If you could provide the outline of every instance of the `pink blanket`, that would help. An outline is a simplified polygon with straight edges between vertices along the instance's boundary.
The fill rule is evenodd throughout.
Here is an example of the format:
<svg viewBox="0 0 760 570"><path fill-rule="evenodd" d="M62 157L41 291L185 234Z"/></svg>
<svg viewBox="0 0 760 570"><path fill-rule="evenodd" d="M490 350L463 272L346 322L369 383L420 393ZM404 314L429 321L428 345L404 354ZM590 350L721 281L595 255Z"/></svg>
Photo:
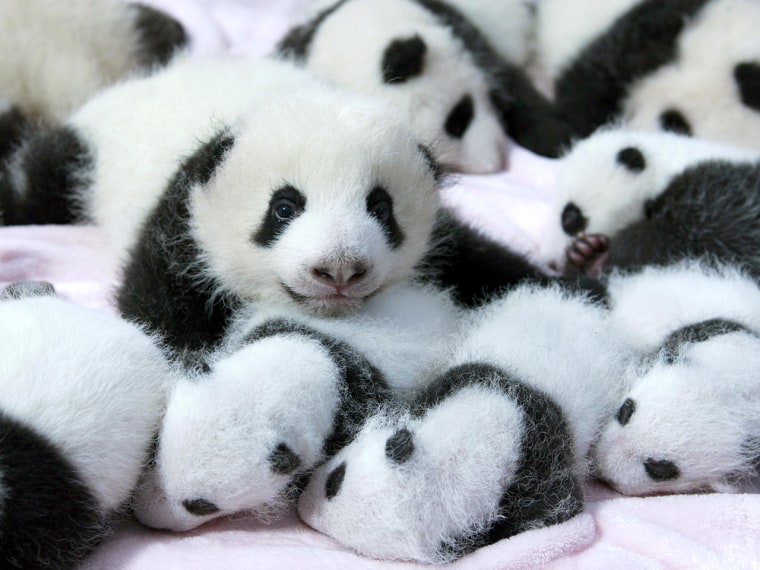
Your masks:
<svg viewBox="0 0 760 570"><path fill-rule="evenodd" d="M452 570L518 568L581 568L585 569L668 568L698 569L703 568L760 568L760 494L753 492L731 495L708 494L626 499L599 484L589 486L587 511L562 525L530 531L482 549L449 566ZM334 541L306 527L293 512L270 526L244 519L216 521L187 534L158 533L127 520L85 564L88 570L155 570L227 568L306 568L380 570L415 568L419 565L383 562L363 558L337 545ZM53 282L62 295L77 302L112 311L111 295L116 281L118 263L100 245L100 235L96 228L47 226L0 228L0 282L42 278ZM515 147L511 154L509 171L491 176L461 176L456 184L445 191L444 200L490 234L528 255L535 254L547 216L547 204L553 188L555 164ZM298 19L307 0L149 0L179 18L190 29L196 51L259 55L268 52L285 30Z"/></svg>

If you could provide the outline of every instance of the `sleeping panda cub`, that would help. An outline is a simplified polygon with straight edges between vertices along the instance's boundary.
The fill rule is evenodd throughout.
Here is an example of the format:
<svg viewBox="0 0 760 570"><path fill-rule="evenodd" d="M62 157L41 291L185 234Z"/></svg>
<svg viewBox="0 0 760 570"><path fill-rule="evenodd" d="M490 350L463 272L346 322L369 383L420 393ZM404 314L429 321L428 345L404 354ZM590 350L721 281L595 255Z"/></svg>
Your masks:
<svg viewBox="0 0 760 570"><path fill-rule="evenodd" d="M645 355L628 370L631 391L621 399L618 410L603 429L594 452L599 476L623 494L634 495L709 491L740 492L747 481L757 477L760 463L760 420L757 413L760 397L760 292L755 281L733 268L710 269L698 264L691 263L665 268L649 268L638 274L617 274L609 281L613 319L617 328Z"/></svg>
<svg viewBox="0 0 760 570"><path fill-rule="evenodd" d="M119 0L71 0L61 3L44 0L4 0L0 5L0 96L11 102L14 111L32 120L60 121L100 89L130 75L167 63L175 51L186 44L187 38L182 25L163 12L142 4L129 4Z"/></svg>
<svg viewBox="0 0 760 570"><path fill-rule="evenodd" d="M500 170L505 166L507 135L533 152L554 156L566 140L563 124L554 117L552 107L534 87L521 68L498 55L485 36L465 15L471 15L476 22L490 21L492 28L498 24L488 18L489 14L500 16L514 12L516 25L528 25L531 21L524 15L525 9L516 2L488 5L432 0L342 0L321 3L321 9L307 22L293 29L279 44L280 56L299 62L318 75L346 87L379 96L403 112L416 135L433 149L440 161L447 169L475 173L486 173ZM501 50L518 52L524 51L502 39ZM505 34L489 30L495 37L504 38Z"/></svg>
<svg viewBox="0 0 760 570"><path fill-rule="evenodd" d="M760 151L760 48L754 32L760 25L760 5L754 0L628 0L568 2L561 0L547 0L538 3L537 48L546 73L554 80L555 100L559 110L571 125L575 136L588 137L599 125L623 119L631 130L668 131L745 146Z"/></svg>
<svg viewBox="0 0 760 570"><path fill-rule="evenodd" d="M611 331L608 312L582 296L570 294L560 288L525 285L486 306L467 319L460 336L440 373L407 405L398 402L369 417L351 443L315 471L299 501L299 513L306 523L362 554L377 558L439 563L520 532L568 520L584 508L583 482L588 473L587 455L602 423L611 415L625 388L619 381L629 351Z"/></svg>
<svg viewBox="0 0 760 570"><path fill-rule="evenodd" d="M760 155L752 151L702 140L686 138L670 133L649 133L607 129L577 143L560 162L552 213L540 254L554 269L566 273L576 271L598 274L607 266L631 268L649 264L665 264L695 256L742 265L756 278L760 278L760 223Z"/></svg>
<svg viewBox="0 0 760 570"><path fill-rule="evenodd" d="M205 358L207 370L190 379L180 381L172 392L161 427L155 461L138 490L135 501L135 515L148 526L179 531L189 530L214 518L244 513L268 521L293 504L312 469L349 442L364 419L393 398L408 398L438 364L455 330L459 311L446 294L426 287L396 286L373 297L358 315L333 319L312 318L297 311L255 305L242 313L226 338L223 347Z"/></svg>
<svg viewBox="0 0 760 570"><path fill-rule="evenodd" d="M123 510L150 455L168 390L175 381L175 373L151 338L139 328L113 316L56 298L52 286L42 283L22 283L9 286L0 293L0 334L4 351L0 367L0 565L4 568L73 568L107 535L110 521Z"/></svg>

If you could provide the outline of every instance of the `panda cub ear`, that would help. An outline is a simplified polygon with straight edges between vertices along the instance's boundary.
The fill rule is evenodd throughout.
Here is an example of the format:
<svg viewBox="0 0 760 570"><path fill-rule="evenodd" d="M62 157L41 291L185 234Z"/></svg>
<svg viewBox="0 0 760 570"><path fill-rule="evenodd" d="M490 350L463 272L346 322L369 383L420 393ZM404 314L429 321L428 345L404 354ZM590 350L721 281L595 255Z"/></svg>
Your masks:
<svg viewBox="0 0 760 570"><path fill-rule="evenodd" d="M403 83L422 74L425 63L424 59L427 51L427 46L420 35L416 34L410 38L393 40L384 51L381 67L383 81L388 84Z"/></svg>
<svg viewBox="0 0 760 570"><path fill-rule="evenodd" d="M186 159L182 166L181 175L185 183L192 184L194 183L203 185L207 184L223 161L229 150L233 147L235 140L229 129L225 128L221 130L212 138L195 151L190 157Z"/></svg>
<svg viewBox="0 0 760 570"><path fill-rule="evenodd" d="M734 78L738 86L740 99L743 104L756 111L760 111L760 63L756 62L744 62L736 65L734 69Z"/></svg>

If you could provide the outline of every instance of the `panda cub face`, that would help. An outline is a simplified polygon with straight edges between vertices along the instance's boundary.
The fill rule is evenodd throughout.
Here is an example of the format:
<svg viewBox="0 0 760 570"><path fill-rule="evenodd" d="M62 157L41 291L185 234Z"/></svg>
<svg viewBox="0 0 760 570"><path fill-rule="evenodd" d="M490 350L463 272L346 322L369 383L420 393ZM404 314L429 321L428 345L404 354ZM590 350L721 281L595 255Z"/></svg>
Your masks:
<svg viewBox="0 0 760 570"><path fill-rule="evenodd" d="M427 248L438 205L439 171L427 148L416 142L391 110L377 105L376 101L327 89L316 88L290 94L287 100L270 102L247 116L242 127L233 133L234 143L209 181L192 189L190 199L192 230L209 268L224 289L243 298L269 302L295 304L317 314L338 314L352 311L380 289L409 277Z"/></svg>
<svg viewBox="0 0 760 570"><path fill-rule="evenodd" d="M674 354L662 351L652 365L644 366L643 372L634 371L634 387L621 402L619 409L603 430L595 450L600 477L623 494L636 495L704 491L736 491L738 482L751 473L758 457L758 424L754 407L760 394L760 385L757 381L760 363L760 342L754 334L742 330L687 345Z"/></svg>
<svg viewBox="0 0 760 570"><path fill-rule="evenodd" d="M628 132L623 129L603 129L576 144L560 161L556 193L553 201L546 237L541 247L541 255L554 270L563 271L566 265L565 251L578 234L603 234L613 240L617 233L634 223L651 216L650 203L666 190L670 181L685 169L700 162L717 158L733 161L756 160L756 154L750 151L707 141L688 138L671 133Z"/></svg>
<svg viewBox="0 0 760 570"><path fill-rule="evenodd" d="M408 0L352 0L327 9L308 47L307 66L318 75L352 89L378 96L403 112L416 135L433 149L437 157L446 168L463 172L484 173L500 170L504 164L507 140L490 99L490 89L483 73L477 66L463 44L428 11L416 3Z"/></svg>

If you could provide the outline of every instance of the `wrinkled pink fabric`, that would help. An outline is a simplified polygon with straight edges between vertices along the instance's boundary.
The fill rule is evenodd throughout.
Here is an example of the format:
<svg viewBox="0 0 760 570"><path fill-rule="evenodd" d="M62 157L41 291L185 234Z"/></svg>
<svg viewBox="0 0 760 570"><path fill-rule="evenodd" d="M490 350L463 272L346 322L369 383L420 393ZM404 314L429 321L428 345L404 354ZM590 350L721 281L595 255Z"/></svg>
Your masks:
<svg viewBox="0 0 760 570"><path fill-rule="evenodd" d="M531 568L602 570L679 568L685 569L760 569L760 493L725 495L710 494L626 499L600 485L589 486L587 511L563 524L527 532L482 549L448 566L453 570ZM286 517L268 525L245 519L215 521L186 534L174 534L147 529L130 520L125 521L83 566L86 570L303 569L356 570L387 570L419 568L414 564L378 561L358 556L304 525L292 511ZM99 229L90 227L32 226L0 228L0 283L39 278L53 282L61 295L73 301L112 311L112 295L118 281L119 261L103 248ZM527 256L535 255L547 217L556 168L554 163L514 146L510 152L508 171L489 176L459 176L444 192L444 202L458 210L463 218ZM301 19L307 0L143 0L178 17L190 32L197 53L230 53L255 56L266 54L289 26Z"/></svg>

